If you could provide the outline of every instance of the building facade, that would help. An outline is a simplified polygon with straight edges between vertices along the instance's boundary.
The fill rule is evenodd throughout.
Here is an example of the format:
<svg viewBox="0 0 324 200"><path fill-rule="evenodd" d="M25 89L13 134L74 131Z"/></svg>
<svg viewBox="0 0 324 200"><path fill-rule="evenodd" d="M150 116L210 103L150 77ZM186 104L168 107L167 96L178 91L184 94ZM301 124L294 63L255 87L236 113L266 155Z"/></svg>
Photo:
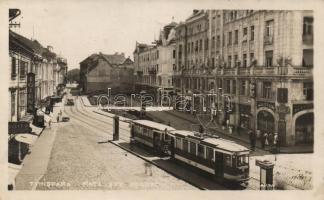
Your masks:
<svg viewBox="0 0 324 200"><path fill-rule="evenodd" d="M155 95L157 101L159 101L162 94L167 94L173 91L173 68L175 68L176 47L175 42L175 27L178 23L172 22L164 26L160 33L159 40L154 41L153 45L143 44L137 42L134 53L134 60L136 83L136 89L138 92L144 90L147 92Z"/></svg>
<svg viewBox="0 0 324 200"><path fill-rule="evenodd" d="M31 73L35 74L35 86L32 93L34 94L35 108L41 108L48 97L57 94L56 87L60 84L64 84L63 79L56 82L54 82L54 72L57 61L57 56L52 50L52 48L44 48L38 41L29 39L10 30L9 31L9 50L10 64L9 95L9 112L8 121L12 122L16 122L28 116L32 116L33 113L27 113L27 95L29 95L27 91L27 74ZM65 58L64 69L60 76L66 76L67 63Z"/></svg>
<svg viewBox="0 0 324 200"><path fill-rule="evenodd" d="M112 93L131 93L134 88L134 65L133 61L129 58L125 58L124 53L118 54L119 53L111 54L112 55L99 53L100 54L93 54L81 62L80 63L80 85L84 93L89 94L93 94L106 93L108 88L112 88Z"/></svg>
<svg viewBox="0 0 324 200"><path fill-rule="evenodd" d="M199 108L202 100L193 100L200 103L194 108L205 112L212 112L219 124L223 124L227 121L239 131L244 132L251 130L265 132L278 132L281 145L313 144L314 119L313 108L313 15L312 11L230 10L215 10L199 11L195 10L192 15L184 23L180 23L176 28L177 32L176 44L177 48L176 66L174 72L174 86L177 91L187 96L190 101L193 97L192 93L200 93L205 95L205 107ZM216 95L207 96L211 93Z"/></svg>

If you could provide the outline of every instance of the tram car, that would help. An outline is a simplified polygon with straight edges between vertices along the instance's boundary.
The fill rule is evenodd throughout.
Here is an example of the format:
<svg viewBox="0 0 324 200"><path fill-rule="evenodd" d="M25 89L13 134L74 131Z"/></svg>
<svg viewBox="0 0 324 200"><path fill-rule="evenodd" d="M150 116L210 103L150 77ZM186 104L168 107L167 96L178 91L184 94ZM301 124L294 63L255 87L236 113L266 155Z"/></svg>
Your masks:
<svg viewBox="0 0 324 200"><path fill-rule="evenodd" d="M171 142L171 138L168 133L166 132L175 130L173 127L169 126L159 123L148 120L133 120L131 123L131 143L138 143L146 146L150 148L151 148L158 153L167 154L169 154L168 147L170 146Z"/></svg>
<svg viewBox="0 0 324 200"><path fill-rule="evenodd" d="M173 146L171 156L176 160L187 164L195 168L197 168L210 174L217 180L224 182L228 182L240 184L243 183L247 183L249 176L249 149L234 142L216 137L204 137L199 133L183 130L176 130L168 132L174 142L172 142Z"/></svg>

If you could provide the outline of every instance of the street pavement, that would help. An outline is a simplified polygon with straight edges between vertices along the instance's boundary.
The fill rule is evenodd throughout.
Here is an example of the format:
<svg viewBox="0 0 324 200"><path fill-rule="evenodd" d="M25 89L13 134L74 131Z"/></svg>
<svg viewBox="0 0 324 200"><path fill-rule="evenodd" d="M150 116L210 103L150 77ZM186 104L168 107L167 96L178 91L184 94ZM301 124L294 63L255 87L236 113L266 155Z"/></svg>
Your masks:
<svg viewBox="0 0 324 200"><path fill-rule="evenodd" d="M146 161L124 150L109 142L112 138L112 119L95 113L91 111L83 111L84 107L80 108L80 101L75 98L75 106L64 106L63 111L63 116L70 116L70 122L60 122L61 126L57 127L56 135L45 172L41 172L41 177L34 186L34 188L21 187L16 189L56 190L116 190L125 189L136 190L140 189L151 190L195 190L199 189L153 165L147 165ZM129 140L129 128L127 123L121 122L121 139ZM39 161L37 157L32 162L26 163L25 167L32 169ZM23 185L29 185L30 179L22 178ZM32 174L38 173L30 170ZM45 147L46 141L43 145L39 145ZM39 147L38 151L43 151ZM30 156L37 155L32 153Z"/></svg>

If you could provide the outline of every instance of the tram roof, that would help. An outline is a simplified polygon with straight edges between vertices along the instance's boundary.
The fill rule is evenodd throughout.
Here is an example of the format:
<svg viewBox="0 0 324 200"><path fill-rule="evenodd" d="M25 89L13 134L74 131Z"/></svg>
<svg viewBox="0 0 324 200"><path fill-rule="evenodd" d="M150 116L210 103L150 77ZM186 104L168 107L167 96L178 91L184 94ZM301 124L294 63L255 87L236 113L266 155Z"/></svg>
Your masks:
<svg viewBox="0 0 324 200"><path fill-rule="evenodd" d="M134 123L149 127L160 130L160 131L164 131L165 129L170 130L174 130L176 129L172 127L167 125L155 122L148 120L133 120Z"/></svg>
<svg viewBox="0 0 324 200"><path fill-rule="evenodd" d="M250 150L245 147L232 141L220 138L208 137L199 137L196 132L184 130L175 130L170 132L172 133L172 134L184 137L186 137L194 139L199 140L201 144L206 144L204 145L210 146L228 151L233 152L239 152L248 151Z"/></svg>
<svg viewBox="0 0 324 200"><path fill-rule="evenodd" d="M205 143L214 145L218 148L223 149L229 151L236 152L249 151L249 149L233 141L227 140L220 138L204 138L203 141Z"/></svg>

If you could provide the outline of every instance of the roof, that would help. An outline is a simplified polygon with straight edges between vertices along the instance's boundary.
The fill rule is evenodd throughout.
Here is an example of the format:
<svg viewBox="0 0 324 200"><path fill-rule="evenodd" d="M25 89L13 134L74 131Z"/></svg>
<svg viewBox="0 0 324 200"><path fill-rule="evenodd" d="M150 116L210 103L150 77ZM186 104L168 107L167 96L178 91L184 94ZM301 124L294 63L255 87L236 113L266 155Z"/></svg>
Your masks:
<svg viewBox="0 0 324 200"><path fill-rule="evenodd" d="M123 53L119 54L115 53L117 54L104 54L100 53L101 56L111 64L115 65L119 65L123 64L126 59L124 54Z"/></svg>
<svg viewBox="0 0 324 200"><path fill-rule="evenodd" d="M250 151L247 148L234 142L234 141L227 140L220 138L204 138L203 141L205 143L214 145L218 148L223 149L229 151L235 152Z"/></svg>
<svg viewBox="0 0 324 200"><path fill-rule="evenodd" d="M175 130L170 132L172 133L172 134L195 139L199 140L201 143L221 149L232 152L237 152L250 151L247 148L234 142L234 141L227 140L220 138L206 137L202 137L198 136L196 132L184 130Z"/></svg>
<svg viewBox="0 0 324 200"><path fill-rule="evenodd" d="M163 131L166 129L169 130L176 130L173 127L169 126L159 123L148 120L134 120L132 121L136 124L139 124L147 127L151 127L158 130Z"/></svg>
<svg viewBox="0 0 324 200"><path fill-rule="evenodd" d="M21 35L10 30L9 31L9 40L15 40L17 41L26 47L34 53L45 57L49 59L52 59L56 57L56 55L55 53L50 51L46 48L45 48L36 40L32 40L25 37Z"/></svg>

